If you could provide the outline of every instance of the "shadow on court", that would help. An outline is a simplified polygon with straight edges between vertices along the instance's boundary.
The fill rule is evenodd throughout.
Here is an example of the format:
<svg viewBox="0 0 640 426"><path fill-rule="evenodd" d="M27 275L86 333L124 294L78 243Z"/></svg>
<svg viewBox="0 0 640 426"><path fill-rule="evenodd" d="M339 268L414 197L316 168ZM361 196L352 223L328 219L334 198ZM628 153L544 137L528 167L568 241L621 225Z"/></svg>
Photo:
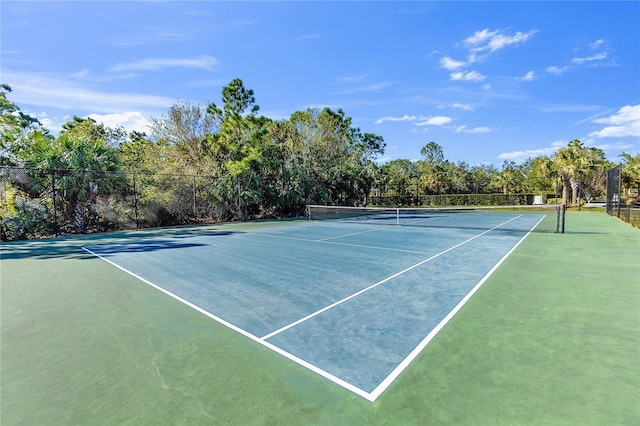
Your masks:
<svg viewBox="0 0 640 426"><path fill-rule="evenodd" d="M96 259L93 255L81 249L86 246L106 245L117 246L117 251L138 252L192 247L202 244L181 243L177 240L196 236L211 237L221 237L244 233L240 231L216 231L209 227L200 229L195 228L183 229L179 228L159 230L139 231L128 233L74 236L55 239L22 241L7 243L0 245L0 260L25 259L41 259L62 258L85 259Z"/></svg>
<svg viewBox="0 0 640 426"><path fill-rule="evenodd" d="M111 244L88 247L91 251L103 256L107 256L113 253L131 253L150 252L169 249L179 249L206 246L206 244L198 243L181 243L170 240L153 240L153 241L125 243L123 244Z"/></svg>

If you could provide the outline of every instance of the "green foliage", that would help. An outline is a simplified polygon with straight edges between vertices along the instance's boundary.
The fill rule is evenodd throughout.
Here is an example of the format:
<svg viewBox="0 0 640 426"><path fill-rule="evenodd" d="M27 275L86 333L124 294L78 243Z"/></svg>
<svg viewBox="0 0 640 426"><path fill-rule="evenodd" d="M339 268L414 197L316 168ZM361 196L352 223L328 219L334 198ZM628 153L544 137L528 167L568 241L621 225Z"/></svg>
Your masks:
<svg viewBox="0 0 640 426"><path fill-rule="evenodd" d="M76 232L81 233L86 231L89 224L98 220L97 197L111 193L112 189L122 183L122 176L118 175L119 167L119 158L116 150L107 144L107 139L112 134L101 125L96 125L93 120L76 118L65 125L59 137L55 139L47 134L39 131L33 132L21 143L12 144L8 157L11 163L28 168L27 179L11 179L10 183L24 192L31 198L54 198L52 192L55 187L56 207L62 207L61 224L68 224Z"/></svg>
<svg viewBox="0 0 640 426"><path fill-rule="evenodd" d="M640 196L640 154L633 156L627 153L621 153L622 160L622 183L628 194L630 194L633 187L637 192L637 196Z"/></svg>
<svg viewBox="0 0 640 426"><path fill-rule="evenodd" d="M493 193L491 194L447 194L412 196L388 195L371 197L371 205L377 206L388 207L404 206L411 207L433 207L456 206L498 206L531 205L533 202L534 194L507 194Z"/></svg>
<svg viewBox="0 0 640 426"><path fill-rule="evenodd" d="M61 135L66 135L78 140L102 141L109 146L116 147L125 140L127 136L126 132L122 127L112 128L106 127L102 124L98 124L92 117L82 118L74 115L72 120L64 124L62 127Z"/></svg>
<svg viewBox="0 0 640 426"><path fill-rule="evenodd" d="M604 172L609 164L600 150L586 147L579 141L572 141L553 156L532 158L520 165L506 160L499 169L491 165L470 166L466 163L448 161L441 146L431 140L420 150L421 160L397 159L378 166L375 161L386 151L382 136L360 131L342 109L314 108L294 112L288 119L276 121L260 116L254 91L245 87L241 79L237 78L221 89L220 104L197 105L186 101L171 106L164 117L154 120L150 135L138 132L125 133L122 128L108 128L90 118L75 117L64 125L59 137L53 137L34 118L24 114L6 98L11 89L7 84L0 87L0 121L1 129L0 164L26 168L21 174L3 176L5 187L24 195L26 199L39 199L50 208L55 207L62 230L82 232L120 226L157 226L192 223L196 221L246 220L250 218L303 215L305 204L349 205L378 204L416 205L529 204L532 194L550 194L561 181L565 202L571 187L575 201L579 190L587 197L601 197L604 190ZM638 158L623 153L623 185L629 192L632 185L639 185ZM11 201L5 214L18 210Z"/></svg>
<svg viewBox="0 0 640 426"><path fill-rule="evenodd" d="M13 199L11 211L1 220L1 236L3 241L8 241L42 237L47 235L47 224L46 226L47 212L45 206L43 206L40 200L36 198L32 199L22 196L17 196Z"/></svg>
<svg viewBox="0 0 640 426"><path fill-rule="evenodd" d="M574 204L578 204L578 192L584 178L600 171L604 171L609 163L605 159L603 151L595 147L587 148L580 140L573 140L565 147L558 150L555 154L552 161L555 171L562 181L563 189L563 204L567 204L569 200L569 192L571 189L571 199Z"/></svg>
<svg viewBox="0 0 640 426"><path fill-rule="evenodd" d="M533 159L529 159L523 164L522 169L524 182L527 191L539 193L543 193L554 187L555 183L556 174L553 168L552 160L546 156L540 156Z"/></svg>
<svg viewBox="0 0 640 426"><path fill-rule="evenodd" d="M12 91L11 87L6 84L0 84L0 165L21 165L22 158L22 153L29 148L32 139L50 139L51 137L38 120L22 112L19 107L7 99L7 94Z"/></svg>

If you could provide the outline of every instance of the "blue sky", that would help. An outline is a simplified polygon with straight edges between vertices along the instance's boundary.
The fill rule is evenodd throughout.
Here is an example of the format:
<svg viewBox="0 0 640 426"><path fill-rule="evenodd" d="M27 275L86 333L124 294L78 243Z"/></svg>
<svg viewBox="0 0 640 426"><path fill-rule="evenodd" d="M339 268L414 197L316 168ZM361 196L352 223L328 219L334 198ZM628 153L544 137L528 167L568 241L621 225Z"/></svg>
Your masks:
<svg viewBox="0 0 640 426"><path fill-rule="evenodd" d="M604 150L608 159L618 162L621 152L640 153L640 2L480 2L273 2L155 1L135 2L107 1L23 2L1 1L0 80L14 88L8 98L54 131L75 115L90 116L110 126L122 125L129 130L147 131L152 119L161 119L171 105L184 100L203 105L219 101L222 87L238 76L254 93L262 114L273 119L287 119L293 112L311 107L342 108L357 128L383 136L388 146L382 162L399 158L420 159L420 149L431 140L443 147L445 158L474 165L488 163L498 166L505 160L521 162L528 157L551 154L575 138Z"/></svg>

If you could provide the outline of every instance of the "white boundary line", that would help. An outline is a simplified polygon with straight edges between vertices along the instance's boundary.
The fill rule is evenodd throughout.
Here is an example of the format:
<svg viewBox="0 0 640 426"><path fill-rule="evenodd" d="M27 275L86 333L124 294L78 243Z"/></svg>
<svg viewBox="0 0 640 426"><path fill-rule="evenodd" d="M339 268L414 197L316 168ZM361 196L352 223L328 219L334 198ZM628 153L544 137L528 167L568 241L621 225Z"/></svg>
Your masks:
<svg viewBox="0 0 640 426"><path fill-rule="evenodd" d="M381 281L348 297L278 330L260 338L239 327L232 324L183 298L157 285L83 246L83 250L117 268L170 297L180 302L215 321L306 368L371 402L375 401L410 364L435 336L462 307L506 259L524 240L544 218L540 219L467 294L453 309L373 391L369 393L298 357L266 341L270 337L277 334L352 298L450 251L475 239L519 217L518 216L477 235Z"/></svg>

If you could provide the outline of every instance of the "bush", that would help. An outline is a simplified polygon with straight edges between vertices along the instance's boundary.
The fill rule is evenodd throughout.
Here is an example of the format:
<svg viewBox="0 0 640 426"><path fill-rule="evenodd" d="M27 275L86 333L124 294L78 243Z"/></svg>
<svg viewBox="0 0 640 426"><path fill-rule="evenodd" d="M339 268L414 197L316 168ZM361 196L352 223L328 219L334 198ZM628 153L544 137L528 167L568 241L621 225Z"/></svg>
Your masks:
<svg viewBox="0 0 640 426"><path fill-rule="evenodd" d="M24 239L41 237L47 234L47 214L45 206L44 207L39 199L27 199L20 196L15 196L13 207L16 209L1 220L0 238L4 241L20 240Z"/></svg>
<svg viewBox="0 0 640 426"><path fill-rule="evenodd" d="M509 194L451 194L429 195L423 195L419 197L405 196L378 196L370 197L370 206L392 207L401 206L420 206L425 207L436 206L440 207L451 206L476 206L525 205L532 205L534 200L534 194Z"/></svg>

